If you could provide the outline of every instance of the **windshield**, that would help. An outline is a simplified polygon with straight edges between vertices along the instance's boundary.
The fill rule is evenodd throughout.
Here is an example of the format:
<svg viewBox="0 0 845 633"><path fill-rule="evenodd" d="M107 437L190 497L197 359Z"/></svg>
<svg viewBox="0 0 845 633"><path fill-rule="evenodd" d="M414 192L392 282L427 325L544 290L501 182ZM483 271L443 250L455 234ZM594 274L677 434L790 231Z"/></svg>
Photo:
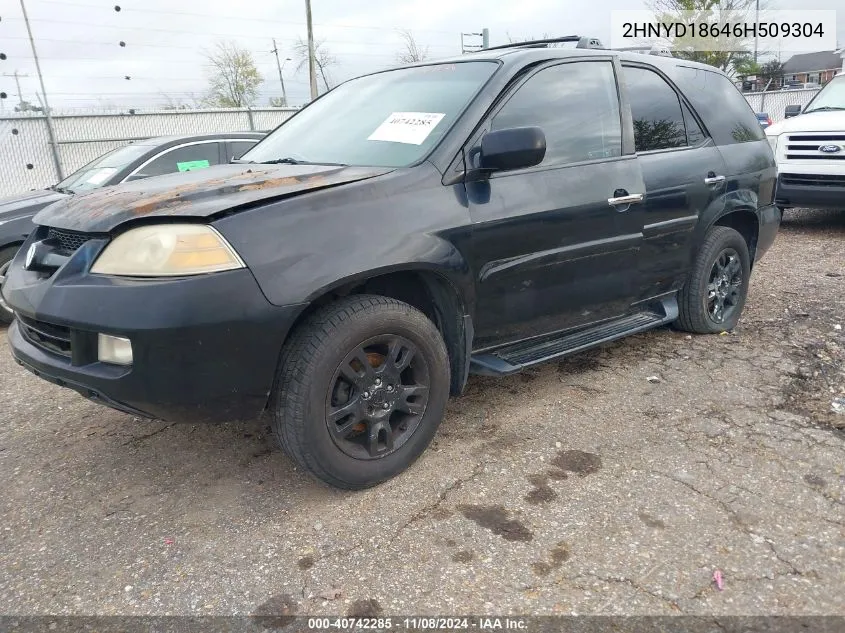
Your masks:
<svg viewBox="0 0 845 633"><path fill-rule="evenodd" d="M241 161L258 163L278 161L365 166L399 167L409 165L422 159L437 143L487 80L497 69L496 62L462 62L399 69L357 78L337 87L293 117L242 157Z"/></svg>
<svg viewBox="0 0 845 633"><path fill-rule="evenodd" d="M827 84L821 90L808 105L804 111L806 113L818 110L845 110L845 76L840 76L833 79Z"/></svg>
<svg viewBox="0 0 845 633"><path fill-rule="evenodd" d="M111 151L93 161L72 174L56 185L53 189L76 193L93 189L103 186L110 177L150 150L154 146L141 144L131 144Z"/></svg>

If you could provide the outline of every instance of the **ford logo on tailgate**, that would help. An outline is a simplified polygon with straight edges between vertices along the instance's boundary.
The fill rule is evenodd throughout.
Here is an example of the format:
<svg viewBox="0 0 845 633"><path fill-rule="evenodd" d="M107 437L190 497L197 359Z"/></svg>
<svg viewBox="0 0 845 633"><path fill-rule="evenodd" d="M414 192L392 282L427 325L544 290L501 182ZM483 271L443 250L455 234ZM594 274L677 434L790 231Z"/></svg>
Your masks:
<svg viewBox="0 0 845 633"><path fill-rule="evenodd" d="M825 153L837 153L841 151L841 147L837 145L831 144L828 144L819 146L819 151Z"/></svg>

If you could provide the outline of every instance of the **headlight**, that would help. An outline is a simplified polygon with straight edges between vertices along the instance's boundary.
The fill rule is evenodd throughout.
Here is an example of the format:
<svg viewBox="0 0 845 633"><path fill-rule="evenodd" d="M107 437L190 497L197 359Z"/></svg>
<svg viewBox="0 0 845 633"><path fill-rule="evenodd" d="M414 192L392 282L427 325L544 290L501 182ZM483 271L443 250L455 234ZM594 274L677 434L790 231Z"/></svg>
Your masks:
<svg viewBox="0 0 845 633"><path fill-rule="evenodd" d="M772 149L773 153L776 153L779 135L767 135L767 139Z"/></svg>
<svg viewBox="0 0 845 633"><path fill-rule="evenodd" d="M162 224L151 226L144 226L128 230L109 243L94 263L90 272L101 274L151 277L192 275L230 270L245 267L243 261L219 233L211 226L195 224Z"/></svg>

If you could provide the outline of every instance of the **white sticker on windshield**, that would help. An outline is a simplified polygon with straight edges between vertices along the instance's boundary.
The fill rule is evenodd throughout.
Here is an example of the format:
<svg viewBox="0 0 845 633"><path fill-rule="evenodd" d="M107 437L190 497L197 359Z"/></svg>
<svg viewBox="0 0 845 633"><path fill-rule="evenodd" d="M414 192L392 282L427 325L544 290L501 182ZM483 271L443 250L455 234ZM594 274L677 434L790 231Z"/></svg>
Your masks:
<svg viewBox="0 0 845 633"><path fill-rule="evenodd" d="M100 185L106 181L110 176L114 174L117 170L116 168L106 167L98 170L86 179L85 184Z"/></svg>
<svg viewBox="0 0 845 633"><path fill-rule="evenodd" d="M422 144L438 124L444 117L446 113L402 112L394 112L369 136L367 140L385 141L418 145Z"/></svg>

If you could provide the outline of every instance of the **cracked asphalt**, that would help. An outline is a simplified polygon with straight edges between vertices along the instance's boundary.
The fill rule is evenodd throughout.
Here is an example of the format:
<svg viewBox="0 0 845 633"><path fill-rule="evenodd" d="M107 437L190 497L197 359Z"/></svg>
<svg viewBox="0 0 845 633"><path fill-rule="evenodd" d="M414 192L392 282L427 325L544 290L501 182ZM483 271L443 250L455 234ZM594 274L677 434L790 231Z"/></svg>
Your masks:
<svg viewBox="0 0 845 633"><path fill-rule="evenodd" d="M329 489L307 477L268 441L264 421L216 426L173 425L144 421L94 405L72 392L45 383L13 364L4 338L0 348L0 495L3 511L0 553L0 601L6 614L191 614L195 615L386 614L845 614L845 431L845 415L834 413L831 403L845 393L845 212L789 211L775 246L754 272L746 311L735 332L722 336L691 336L663 328L506 379L472 378L465 396L453 400L434 444L408 473L374 489L354 494ZM712 579L716 570L723 576L722 591Z"/></svg>

